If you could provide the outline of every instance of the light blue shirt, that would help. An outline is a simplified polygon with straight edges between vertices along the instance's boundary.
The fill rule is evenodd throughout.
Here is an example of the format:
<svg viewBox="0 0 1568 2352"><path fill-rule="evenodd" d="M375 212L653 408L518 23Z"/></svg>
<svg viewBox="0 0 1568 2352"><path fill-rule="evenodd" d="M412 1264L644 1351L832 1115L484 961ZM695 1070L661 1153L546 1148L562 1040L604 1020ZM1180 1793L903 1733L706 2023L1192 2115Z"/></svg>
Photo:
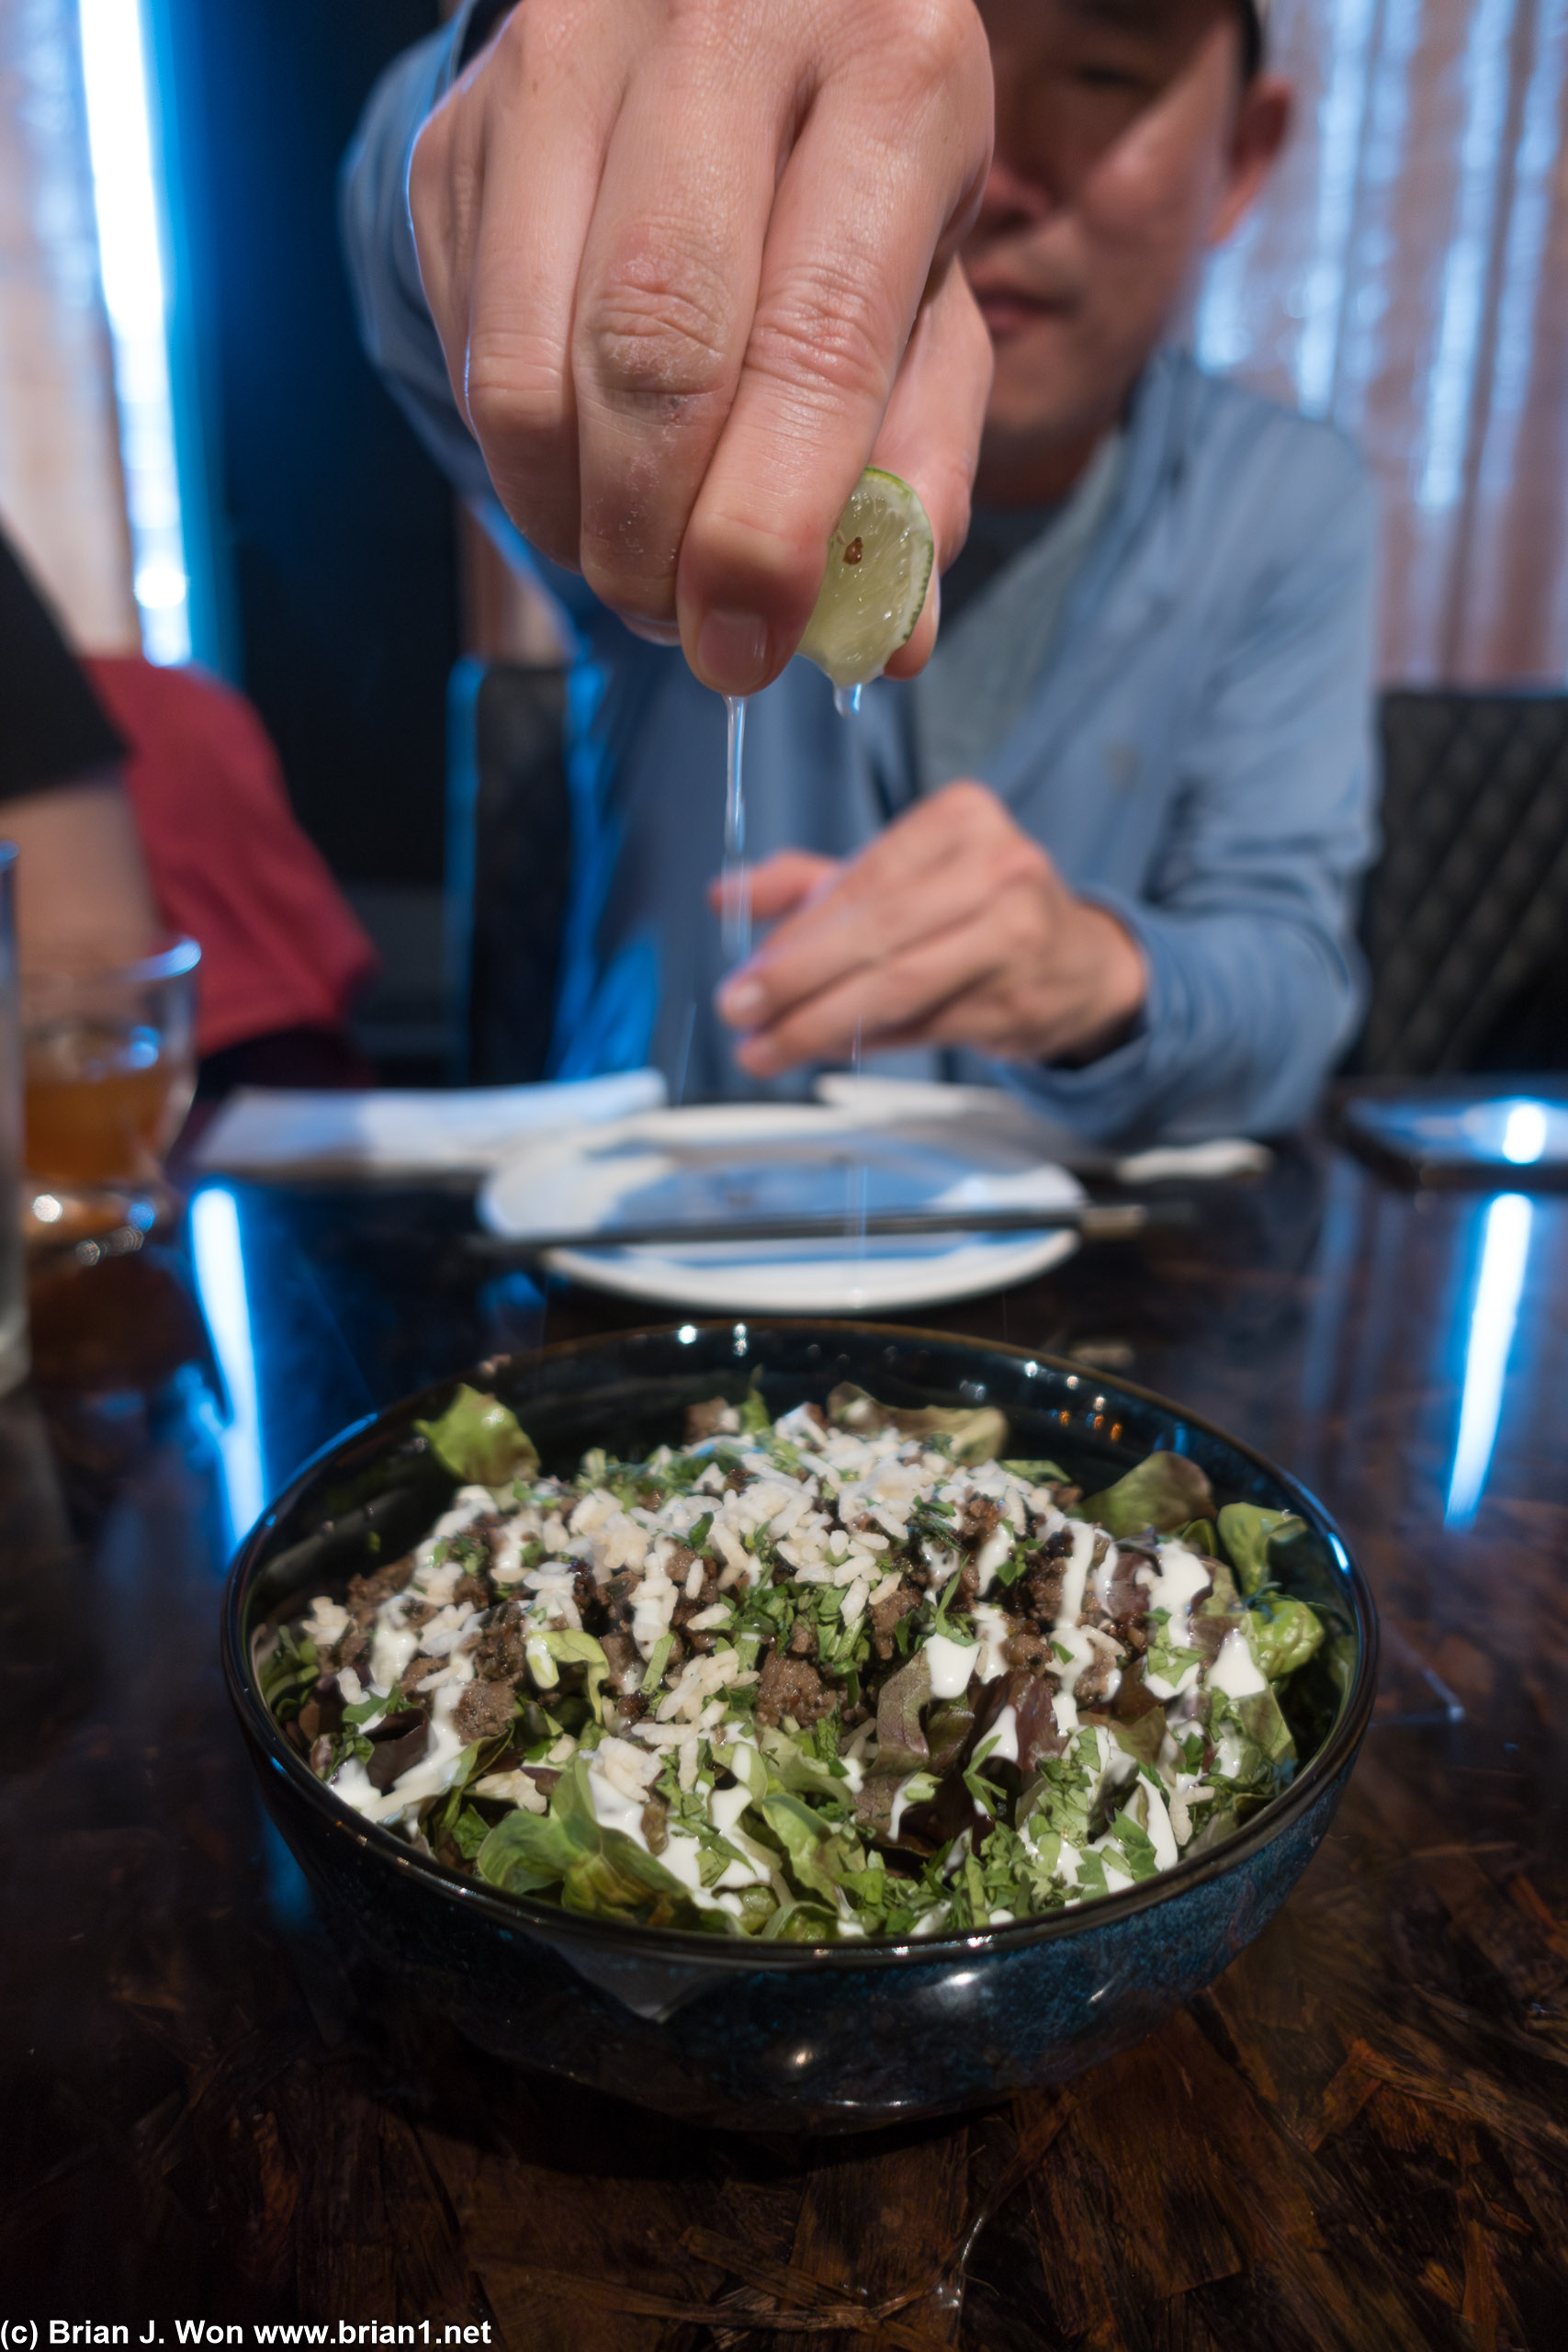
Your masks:
<svg viewBox="0 0 1568 2352"><path fill-rule="evenodd" d="M1371 654L1374 568L1371 497L1359 460L1339 435L1201 371L1189 355L1168 348L1153 359L1134 392L1111 484L1046 629L1034 631L1034 677L976 769L1082 897L1108 908L1138 941L1149 975L1145 1011L1127 1041L1084 1069L998 1062L971 1052L876 1057L879 1070L1009 1084L1092 1141L1120 1146L1285 1128L1303 1118L1356 1026L1362 991L1353 933L1356 885L1373 846ZM725 713L676 652L641 643L574 577L531 556L513 534L513 549L558 599L574 644L568 744L574 811L574 875L552 1073L578 1077L656 1063L685 1098L807 1091L811 1071L763 1087L739 1075L711 1000L721 975L719 927L705 896L723 855ZM420 283L405 191L413 135L451 76L468 12L396 62L374 93L344 175L344 232L367 350L457 485L498 515L480 455L457 410ZM857 719L840 720L821 673L799 660L750 707L747 748L748 854L754 862L787 846L851 857L938 779L922 767L919 689L879 681ZM966 633L1035 552L1026 548L964 610Z"/></svg>

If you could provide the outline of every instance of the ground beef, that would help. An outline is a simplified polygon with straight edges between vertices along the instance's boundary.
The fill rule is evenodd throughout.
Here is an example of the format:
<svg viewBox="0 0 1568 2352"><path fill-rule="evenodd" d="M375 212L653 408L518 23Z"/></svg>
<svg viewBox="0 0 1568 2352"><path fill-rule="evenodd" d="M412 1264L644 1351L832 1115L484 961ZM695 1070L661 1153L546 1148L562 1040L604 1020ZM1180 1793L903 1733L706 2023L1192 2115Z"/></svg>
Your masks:
<svg viewBox="0 0 1568 2352"><path fill-rule="evenodd" d="M897 1590L871 1608L869 1614L874 1649L878 1657L886 1661L893 1657L895 1649L894 1633L899 1622L920 1605L918 1596L906 1586L901 1586Z"/></svg>
<svg viewBox="0 0 1568 2352"><path fill-rule="evenodd" d="M401 1679L401 1689L405 1694L415 1691L429 1676L446 1666L446 1660L432 1657L416 1657L405 1670Z"/></svg>
<svg viewBox="0 0 1568 2352"><path fill-rule="evenodd" d="M795 1622L788 1644L788 1654L797 1657L810 1658L817 1656L818 1647L817 1630L810 1618L801 1617Z"/></svg>
<svg viewBox="0 0 1568 2352"><path fill-rule="evenodd" d="M1122 1670L1120 1661L1101 1650L1097 1644L1092 1660L1079 1670L1074 1684L1074 1694L1080 1707L1099 1705L1109 1695Z"/></svg>
<svg viewBox="0 0 1568 2352"><path fill-rule="evenodd" d="M1060 1612L1066 1570L1058 1560L1039 1559L1030 1569L1022 1581L1022 1597L1028 1612L1042 1625L1054 1625Z"/></svg>
<svg viewBox="0 0 1568 2352"><path fill-rule="evenodd" d="M606 1617L600 1591L590 1568L579 1567L573 1579L572 1595L584 1630L598 1633Z"/></svg>
<svg viewBox="0 0 1568 2352"><path fill-rule="evenodd" d="M646 1668L630 1634L624 1632L608 1632L602 1638L602 1645L609 1668L608 1680L612 1689L619 1694L637 1690Z"/></svg>
<svg viewBox="0 0 1568 2352"><path fill-rule="evenodd" d="M369 1575L355 1577L349 1582L346 1605L356 1627L368 1628L381 1605L405 1586L412 1572L411 1557L406 1556Z"/></svg>
<svg viewBox="0 0 1568 2352"><path fill-rule="evenodd" d="M757 1722L766 1727L777 1727L783 1716L789 1714L803 1730L834 1709L838 1693L824 1688L820 1676L810 1664L773 1650L770 1651L761 1671L756 1708Z"/></svg>
<svg viewBox="0 0 1568 2352"><path fill-rule="evenodd" d="M1010 1667L1018 1668L1037 1669L1043 1668L1050 1659L1052 1652L1050 1637L1043 1633L1020 1632L1012 1634L1003 1643L1001 1655Z"/></svg>
<svg viewBox="0 0 1568 2352"><path fill-rule="evenodd" d="M401 1623L408 1627L417 1630L437 1614L436 1604L413 1598L404 1600L401 1611Z"/></svg>
<svg viewBox="0 0 1568 2352"><path fill-rule="evenodd" d="M624 1569L612 1576L604 1590L603 1598L608 1623L614 1630L629 1629L634 1611L636 1591L642 1581L642 1572Z"/></svg>
<svg viewBox="0 0 1568 2352"><path fill-rule="evenodd" d="M515 1602L506 1604L478 1638L473 1652L475 1676L479 1681L514 1684L524 1672L525 1664L525 1641L523 1609Z"/></svg>
<svg viewBox="0 0 1568 2352"><path fill-rule="evenodd" d="M478 1680L468 1685L458 1701L453 1718L455 1727L466 1745L496 1736L507 1728L513 1717L513 1691L505 1682L493 1680Z"/></svg>
<svg viewBox="0 0 1568 2352"><path fill-rule="evenodd" d="M968 1499L960 1526L963 1534L981 1544L994 1532L1001 1518L1000 1507L994 1498L973 1493Z"/></svg>
<svg viewBox="0 0 1568 2352"><path fill-rule="evenodd" d="M721 1396L687 1405L685 1414L685 1442L690 1447L722 1434L735 1431L738 1427L738 1417L735 1408Z"/></svg>
<svg viewBox="0 0 1568 2352"><path fill-rule="evenodd" d="M371 1645L368 1633L355 1624L350 1628L328 1654L329 1662L340 1672L350 1668L358 1669L368 1656Z"/></svg>
<svg viewBox="0 0 1568 2352"><path fill-rule="evenodd" d="M489 1588L482 1577L469 1572L462 1577L456 1587L452 1597L455 1604L471 1607L486 1606L490 1599Z"/></svg>

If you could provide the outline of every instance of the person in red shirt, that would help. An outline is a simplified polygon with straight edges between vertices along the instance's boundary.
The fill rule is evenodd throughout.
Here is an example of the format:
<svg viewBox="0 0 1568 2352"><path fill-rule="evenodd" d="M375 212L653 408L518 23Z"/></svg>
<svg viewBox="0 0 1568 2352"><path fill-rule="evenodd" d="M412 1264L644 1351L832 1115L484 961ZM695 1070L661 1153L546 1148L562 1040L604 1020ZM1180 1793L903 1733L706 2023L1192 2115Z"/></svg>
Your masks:
<svg viewBox="0 0 1568 2352"><path fill-rule="evenodd" d="M18 843L17 917L20 956L118 963L144 954L159 928L195 938L201 948L198 1040L204 1093L241 1082L304 1085L366 1084L372 1074L346 1032L352 996L375 969L375 953L320 855L293 819L278 759L256 715L243 697L197 672L162 670L138 659L76 660L15 553L0 539L0 832Z"/></svg>

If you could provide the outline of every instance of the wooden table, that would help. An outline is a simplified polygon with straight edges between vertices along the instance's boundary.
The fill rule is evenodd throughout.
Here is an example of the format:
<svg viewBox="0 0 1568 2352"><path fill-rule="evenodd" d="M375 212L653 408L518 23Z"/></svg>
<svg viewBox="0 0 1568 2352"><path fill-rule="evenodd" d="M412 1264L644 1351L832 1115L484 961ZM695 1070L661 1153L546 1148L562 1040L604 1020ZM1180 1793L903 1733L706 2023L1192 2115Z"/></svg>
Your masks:
<svg viewBox="0 0 1568 2352"><path fill-rule="evenodd" d="M1317 1145L1287 1152L1267 1180L1215 1194L1195 1227L1088 1252L1038 1285L951 1312L942 1322L1126 1373L1233 1428L1314 1486L1357 1544L1383 1611L1386 1663L1378 1718L1334 1833L1283 1914L1213 1989L1149 2042L1066 2088L936 2128L816 2145L706 2136L497 2067L345 1961L261 1817L219 1678L215 1632L228 1476L244 1511L256 1468L247 1432L220 1426L202 1323L178 1256L152 1251L41 1283L35 1308L39 1385L0 1408L0 1804L4 2073L0 2318L98 2324L175 2345L177 2323L317 2324L329 2342L486 2343L518 2352L705 2352L712 2345L1023 2347L1556 2346L1568 2340L1568 1204L1404 1194ZM466 1250L467 1205L434 1194L235 1192L266 1486L349 1419L499 1347L536 1343L546 1305ZM645 1318L564 1292L547 1302L550 1336Z"/></svg>

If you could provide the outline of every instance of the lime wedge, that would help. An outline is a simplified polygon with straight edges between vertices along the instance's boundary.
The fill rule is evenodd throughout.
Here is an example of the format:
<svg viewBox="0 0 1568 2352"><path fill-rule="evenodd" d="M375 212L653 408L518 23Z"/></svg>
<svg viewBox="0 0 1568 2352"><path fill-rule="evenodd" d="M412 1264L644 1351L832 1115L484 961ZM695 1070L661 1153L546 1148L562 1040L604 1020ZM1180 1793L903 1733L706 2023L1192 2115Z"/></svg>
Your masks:
<svg viewBox="0 0 1568 2352"><path fill-rule="evenodd" d="M889 659L910 637L923 606L934 559L933 534L921 501L911 486L886 470L865 469L830 538L825 580L798 650L825 673L838 689L854 688L880 675Z"/></svg>

